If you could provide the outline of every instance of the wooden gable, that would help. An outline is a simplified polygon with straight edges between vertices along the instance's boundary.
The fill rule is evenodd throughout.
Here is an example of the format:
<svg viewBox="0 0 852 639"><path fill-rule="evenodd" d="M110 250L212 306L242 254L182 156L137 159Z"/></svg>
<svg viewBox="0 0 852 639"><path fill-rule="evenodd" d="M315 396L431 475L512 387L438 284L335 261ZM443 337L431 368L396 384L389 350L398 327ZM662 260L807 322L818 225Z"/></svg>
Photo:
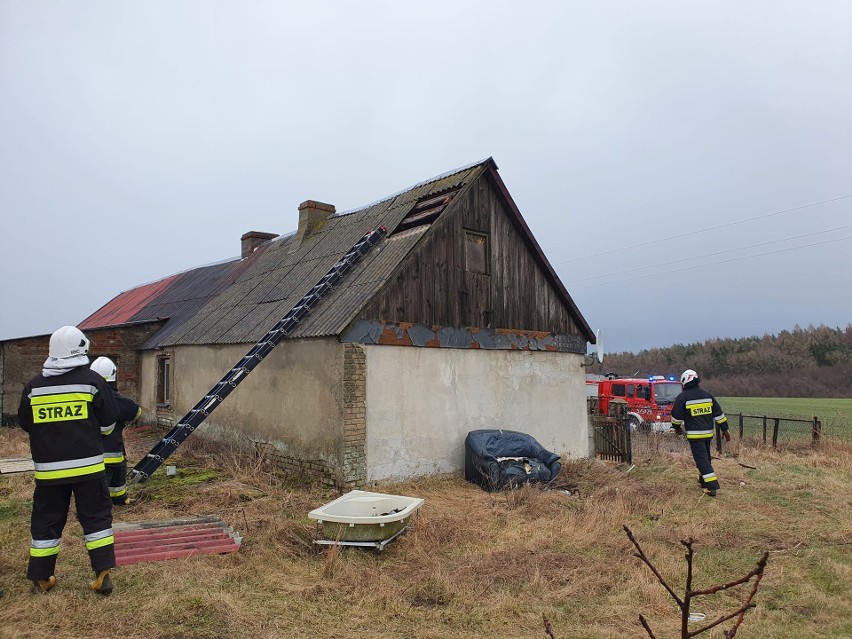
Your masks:
<svg viewBox="0 0 852 639"><path fill-rule="evenodd" d="M422 233L420 241L383 288L358 314L356 319L419 323L429 325L475 327L543 332L566 335L580 335L593 341L591 332L542 254L494 170L485 170L471 183L455 193L440 216L433 220L425 218L432 225L424 234L422 227L415 224L401 225L402 233Z"/></svg>

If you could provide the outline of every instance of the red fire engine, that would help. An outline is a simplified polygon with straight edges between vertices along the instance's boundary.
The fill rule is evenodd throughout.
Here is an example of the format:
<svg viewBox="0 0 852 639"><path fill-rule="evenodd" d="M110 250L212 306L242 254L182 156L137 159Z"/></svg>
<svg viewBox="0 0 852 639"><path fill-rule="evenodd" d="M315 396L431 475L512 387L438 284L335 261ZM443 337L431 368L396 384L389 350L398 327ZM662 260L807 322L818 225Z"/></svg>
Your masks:
<svg viewBox="0 0 852 639"><path fill-rule="evenodd" d="M610 412L610 405L612 401L626 402L628 409L629 422L632 429L662 432L669 431L671 424L671 405L682 389L680 384L675 378L656 375L645 378L622 378L609 373L608 375L586 375L587 396L597 398L598 407L597 412L607 416Z"/></svg>

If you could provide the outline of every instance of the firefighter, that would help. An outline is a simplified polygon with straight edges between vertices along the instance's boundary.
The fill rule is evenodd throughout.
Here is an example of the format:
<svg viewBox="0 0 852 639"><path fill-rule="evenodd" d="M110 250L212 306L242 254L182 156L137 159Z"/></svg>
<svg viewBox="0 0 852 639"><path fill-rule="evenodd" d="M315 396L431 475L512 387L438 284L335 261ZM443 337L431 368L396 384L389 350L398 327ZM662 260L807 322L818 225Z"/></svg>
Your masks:
<svg viewBox="0 0 852 639"><path fill-rule="evenodd" d="M671 426L679 436L685 432L699 475L699 482L705 495L715 497L720 486L711 462L711 443L715 430L715 426L719 426L726 441L730 441L727 419L715 397L710 393L699 387L700 377L694 370L688 369L681 376L682 391L675 399L671 413Z"/></svg>
<svg viewBox="0 0 852 639"><path fill-rule="evenodd" d="M24 387L18 411L19 424L28 433L34 466L35 484L31 522L31 545L27 575L34 593L45 593L56 586L55 567L72 494L75 498L77 517L83 529L85 543L96 578L90 585L91 590L109 596L113 587L109 569L115 566L112 507L105 477L103 438L113 432L118 413L112 393L106 381L88 367L89 340L74 326L63 326L50 335L49 354L41 372Z"/></svg>
<svg viewBox="0 0 852 639"><path fill-rule="evenodd" d="M142 410L134 401L119 394L116 381L117 368L113 361L106 357L99 357L91 365L91 369L103 377L110 388L118 411L118 419L113 432L104 438L104 459L106 470L106 478L110 497L114 506L130 506L136 501L128 496L126 483L127 467L123 437L123 431L126 425L141 416Z"/></svg>

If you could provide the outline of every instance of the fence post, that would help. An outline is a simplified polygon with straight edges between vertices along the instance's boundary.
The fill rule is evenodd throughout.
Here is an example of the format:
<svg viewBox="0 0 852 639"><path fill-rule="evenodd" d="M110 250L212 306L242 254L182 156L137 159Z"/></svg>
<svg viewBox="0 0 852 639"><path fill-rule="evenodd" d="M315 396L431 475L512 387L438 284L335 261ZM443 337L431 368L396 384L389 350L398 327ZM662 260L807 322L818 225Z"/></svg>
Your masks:
<svg viewBox="0 0 852 639"><path fill-rule="evenodd" d="M813 418L812 441L814 445L818 444L820 440L821 436L821 423L815 415Z"/></svg>
<svg viewBox="0 0 852 639"><path fill-rule="evenodd" d="M763 416L762 420L763 426L763 443L766 444L767 440L767 417Z"/></svg>
<svg viewBox="0 0 852 639"><path fill-rule="evenodd" d="M778 438L779 424L780 418L774 418L773 430L772 441L773 448L777 448Z"/></svg>
<svg viewBox="0 0 852 639"><path fill-rule="evenodd" d="M744 432L744 428L743 415L741 412L738 417L739 417L738 421L739 429L739 439L742 440L743 438Z"/></svg>

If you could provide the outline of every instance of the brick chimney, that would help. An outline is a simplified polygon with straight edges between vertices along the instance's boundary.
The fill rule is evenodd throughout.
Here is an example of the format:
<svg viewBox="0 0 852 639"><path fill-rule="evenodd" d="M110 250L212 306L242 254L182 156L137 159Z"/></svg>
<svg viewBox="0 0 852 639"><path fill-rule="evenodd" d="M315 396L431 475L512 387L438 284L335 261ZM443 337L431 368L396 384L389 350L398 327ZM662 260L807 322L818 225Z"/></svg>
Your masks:
<svg viewBox="0 0 852 639"><path fill-rule="evenodd" d="M297 233L298 245L305 239L324 228L326 224L327 218L334 214L336 210L334 205L311 200L307 200L299 205L299 221Z"/></svg>
<svg viewBox="0 0 852 639"><path fill-rule="evenodd" d="M241 258L245 258L251 255L260 245L269 240L277 237L277 234L263 232L252 231L244 233L241 237Z"/></svg>

